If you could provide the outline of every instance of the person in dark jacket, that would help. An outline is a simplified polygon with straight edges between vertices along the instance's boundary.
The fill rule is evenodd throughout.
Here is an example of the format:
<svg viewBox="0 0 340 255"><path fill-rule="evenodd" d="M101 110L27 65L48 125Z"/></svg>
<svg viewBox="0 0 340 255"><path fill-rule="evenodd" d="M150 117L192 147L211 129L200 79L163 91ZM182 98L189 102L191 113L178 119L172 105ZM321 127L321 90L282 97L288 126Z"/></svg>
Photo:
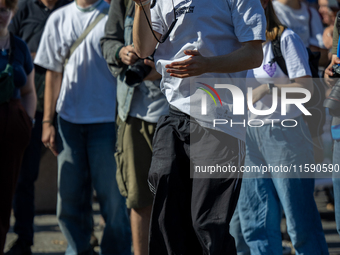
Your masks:
<svg viewBox="0 0 340 255"><path fill-rule="evenodd" d="M37 104L37 109L35 115L36 122L32 130L30 143L25 151L16 189L13 202L13 207L15 219L14 232L18 235L18 239L11 245L11 249L7 254L12 255L31 254L31 245L33 245L33 239L34 233L33 224L35 208L34 207L34 184L38 176L42 142L41 142L43 107L45 80L45 69L35 65L35 74L34 78L36 91L38 99ZM18 5L18 9L9 26L9 31L26 42L33 60L34 60L44 28L46 22L50 14L56 9L69 3L69 0L28 0L26 1L20 1Z"/></svg>
<svg viewBox="0 0 340 255"><path fill-rule="evenodd" d="M19 38L9 33L8 26L15 12L17 5L17 0L0 0L0 49L2 49L0 56L1 87L0 92L0 160L1 164L0 171L0 249L0 255L2 255L8 230L10 225L10 219L13 197L19 173L24 152L29 142L34 121L34 116L36 108L36 96L34 88L34 69L30 53L26 44Z"/></svg>

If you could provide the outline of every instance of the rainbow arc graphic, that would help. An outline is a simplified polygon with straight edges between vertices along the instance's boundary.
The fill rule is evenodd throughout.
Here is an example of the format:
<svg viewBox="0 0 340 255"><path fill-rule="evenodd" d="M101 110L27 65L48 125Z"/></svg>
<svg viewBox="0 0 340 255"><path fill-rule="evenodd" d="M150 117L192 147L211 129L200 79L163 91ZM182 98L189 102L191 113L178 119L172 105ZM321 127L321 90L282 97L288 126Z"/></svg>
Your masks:
<svg viewBox="0 0 340 255"><path fill-rule="evenodd" d="M215 106L217 106L217 102L216 102L215 98L212 93L208 90L209 89L213 92L215 94L219 101L222 107L222 102L220 97L216 90L211 86L207 84L201 82L197 82L200 84L206 87L207 87L208 89L204 88L202 87L197 88L200 89L207 93L213 100L215 104Z"/></svg>

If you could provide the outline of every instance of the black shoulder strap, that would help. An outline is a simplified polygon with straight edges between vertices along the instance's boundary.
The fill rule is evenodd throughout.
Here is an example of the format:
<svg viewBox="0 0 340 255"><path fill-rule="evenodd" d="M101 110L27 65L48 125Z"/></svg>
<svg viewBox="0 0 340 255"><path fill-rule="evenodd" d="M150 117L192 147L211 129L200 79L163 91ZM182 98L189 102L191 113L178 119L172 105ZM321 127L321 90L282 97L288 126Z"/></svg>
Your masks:
<svg viewBox="0 0 340 255"><path fill-rule="evenodd" d="M10 32L10 43L9 56L9 60L8 62L11 66L14 60L14 56L15 44L15 39L13 33Z"/></svg>
<svg viewBox="0 0 340 255"><path fill-rule="evenodd" d="M284 73L288 76L288 73L286 65L285 60L282 54L281 49L280 43L281 39L281 34L278 34L274 40L272 40L272 49L274 56L275 57L271 60L271 64L272 63L276 62ZM287 28L285 26L283 31Z"/></svg>

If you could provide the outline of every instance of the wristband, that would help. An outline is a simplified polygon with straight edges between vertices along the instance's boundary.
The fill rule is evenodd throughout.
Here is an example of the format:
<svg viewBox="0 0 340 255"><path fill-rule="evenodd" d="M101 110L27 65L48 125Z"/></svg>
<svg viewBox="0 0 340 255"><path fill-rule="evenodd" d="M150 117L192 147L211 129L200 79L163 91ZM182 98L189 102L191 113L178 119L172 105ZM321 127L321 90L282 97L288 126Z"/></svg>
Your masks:
<svg viewBox="0 0 340 255"><path fill-rule="evenodd" d="M119 61L120 63L121 59L119 55L120 50L125 46L120 46L117 50L115 54L115 57L118 63Z"/></svg>
<svg viewBox="0 0 340 255"><path fill-rule="evenodd" d="M272 94L272 90L274 86L275 87L274 83L269 83L267 84L269 89L269 94Z"/></svg>
<svg viewBox="0 0 340 255"><path fill-rule="evenodd" d="M152 0L149 0L145 1L141 3L134 2L139 6L143 6L148 5L151 1Z"/></svg>

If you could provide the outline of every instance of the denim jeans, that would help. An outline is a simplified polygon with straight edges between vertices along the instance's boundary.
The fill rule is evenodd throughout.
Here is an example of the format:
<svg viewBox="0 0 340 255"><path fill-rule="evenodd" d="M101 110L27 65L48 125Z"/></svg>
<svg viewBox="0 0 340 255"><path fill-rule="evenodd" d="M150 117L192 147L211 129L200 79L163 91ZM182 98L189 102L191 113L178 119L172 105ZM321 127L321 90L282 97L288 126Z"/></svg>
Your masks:
<svg viewBox="0 0 340 255"><path fill-rule="evenodd" d="M59 132L60 136L57 140L57 145L59 153L58 158L58 184L59 190L58 194L57 215L60 227L68 242L68 246L65 255L86 254L93 254L89 243L93 225L92 218L92 186L96 191L100 206L100 211L106 223L101 243L101 254L124 255L131 255L131 234L128 216L124 198L120 195L115 178L116 172L116 165L114 156L116 135L115 126L114 122L109 123L87 124L73 124L58 117Z"/></svg>
<svg viewBox="0 0 340 255"><path fill-rule="evenodd" d="M239 212L242 231L246 242L250 248L252 255L282 254L282 244L280 228L282 209L284 210L286 216L288 232L297 255L328 255L328 250L321 224L321 220L315 202L313 194L314 188L314 179L298 178L279 178L275 173L267 176L269 178L247 178L246 172L242 183L240 197L238 203ZM313 149L312 144L307 141L311 139L308 129L301 117L296 119L300 125L293 128L283 127L279 124L270 125L266 125L262 127L251 127L247 129L247 138L246 142L247 152L245 162L245 166L252 166L269 165L276 166L293 164L298 165L307 163L314 164Z"/></svg>
<svg viewBox="0 0 340 255"><path fill-rule="evenodd" d="M41 143L42 123L43 112L36 112L35 116L36 122L31 134L31 139L29 144L25 151L19 176L13 201L13 208L15 219L14 231L18 236L19 239L28 242L33 245L33 241L34 231L33 224L35 212L34 199L34 184L38 177L42 142Z"/></svg>
<svg viewBox="0 0 340 255"><path fill-rule="evenodd" d="M334 197L335 213L335 217L337 230L340 236L340 172L336 173L337 172L333 172L333 185ZM334 169L336 166L338 170L340 166L340 140L334 140L333 153L333 163Z"/></svg>
<svg viewBox="0 0 340 255"><path fill-rule="evenodd" d="M240 218L238 210L238 206L237 205L230 223L230 233L234 238L237 251L237 255L251 255L249 246L247 244L244 239L242 231L240 222Z"/></svg>

